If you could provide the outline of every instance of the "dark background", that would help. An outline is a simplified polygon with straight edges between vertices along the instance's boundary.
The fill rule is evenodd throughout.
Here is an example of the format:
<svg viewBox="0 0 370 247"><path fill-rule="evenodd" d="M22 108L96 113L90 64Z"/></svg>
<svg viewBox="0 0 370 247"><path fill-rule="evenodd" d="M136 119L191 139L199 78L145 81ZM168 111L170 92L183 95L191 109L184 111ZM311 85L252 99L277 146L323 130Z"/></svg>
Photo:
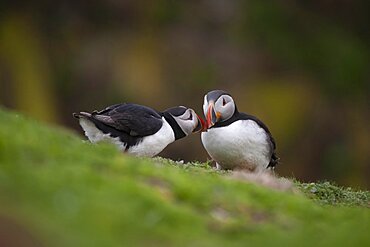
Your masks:
<svg viewBox="0 0 370 247"><path fill-rule="evenodd" d="M282 164L277 167L277 173L286 176L293 176L303 181L332 180L342 185L370 188L370 120L369 101L370 87L369 60L370 54L369 17L370 1L262 1L258 0L240 1L216 0L190 1L147 1L92 0L82 1L0 1L0 104L17 110L42 121L49 122L75 129L79 133L83 134L71 113L76 111L100 109L111 104L123 102L133 102L146 105L160 110L176 105L185 105L193 108L201 115L204 94L213 89L224 89L232 94L240 110L257 116L268 125L276 140ZM199 133L170 145L160 156L177 159L206 161L208 156L201 145Z"/></svg>

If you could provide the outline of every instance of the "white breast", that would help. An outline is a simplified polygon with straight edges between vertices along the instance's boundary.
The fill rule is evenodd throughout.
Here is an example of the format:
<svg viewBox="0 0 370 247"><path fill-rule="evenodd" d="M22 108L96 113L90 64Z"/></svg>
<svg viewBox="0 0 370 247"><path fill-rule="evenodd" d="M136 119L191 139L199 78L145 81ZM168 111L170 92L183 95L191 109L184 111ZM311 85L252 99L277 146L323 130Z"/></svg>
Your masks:
<svg viewBox="0 0 370 247"><path fill-rule="evenodd" d="M144 137L141 142L136 145L129 148L127 152L136 156L153 157L164 149L168 144L172 143L175 139L174 133L171 127L166 120L162 117L163 124L160 130L154 134L150 136ZM90 121L84 118L80 118L80 124L89 140L93 143L95 143L103 141L115 144L121 151L125 151L126 144L121 141L118 137L112 137L108 134L105 134L101 131Z"/></svg>
<svg viewBox="0 0 370 247"><path fill-rule="evenodd" d="M138 145L130 147L128 150L128 152L136 156L141 156L152 157L159 153L160 152L169 144L175 141L175 136L173 131L171 127L168 123L164 118L162 118L163 124L160 130L153 135L142 138L144 139Z"/></svg>
<svg viewBox="0 0 370 247"><path fill-rule="evenodd" d="M202 142L209 155L224 169L245 168L257 171L262 170L267 167L270 161L270 156L271 148L269 143L268 136L264 129L260 127L257 123L252 120L239 120L225 127L211 128L207 132L203 132L201 136Z"/></svg>

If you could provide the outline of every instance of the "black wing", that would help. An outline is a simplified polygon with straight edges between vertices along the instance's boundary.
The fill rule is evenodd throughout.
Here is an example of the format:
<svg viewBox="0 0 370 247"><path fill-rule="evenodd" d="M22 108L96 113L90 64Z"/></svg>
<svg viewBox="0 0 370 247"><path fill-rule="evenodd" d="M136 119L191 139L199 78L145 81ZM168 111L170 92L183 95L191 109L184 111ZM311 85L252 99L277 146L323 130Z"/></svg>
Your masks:
<svg viewBox="0 0 370 247"><path fill-rule="evenodd" d="M133 137L142 137L154 134L161 128L163 123L160 116L158 112L148 107L143 106L135 104L118 104L107 107L106 109L99 111L95 111L91 114L91 118L95 123L98 122L121 132L123 132ZM102 125L99 126L102 128Z"/></svg>

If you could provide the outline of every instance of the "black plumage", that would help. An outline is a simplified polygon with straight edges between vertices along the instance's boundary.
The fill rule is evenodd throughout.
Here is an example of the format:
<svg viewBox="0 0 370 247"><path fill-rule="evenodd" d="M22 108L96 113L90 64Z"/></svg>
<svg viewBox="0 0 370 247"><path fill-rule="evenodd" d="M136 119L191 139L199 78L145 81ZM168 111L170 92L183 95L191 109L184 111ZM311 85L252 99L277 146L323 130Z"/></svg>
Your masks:
<svg viewBox="0 0 370 247"><path fill-rule="evenodd" d="M84 117L92 122L100 130L105 134L108 134L112 137L118 137L121 142L125 143L125 149L127 150L131 147L136 145L141 142L144 137L152 135L159 131L163 124L162 118L163 116L172 128L175 134L175 139L180 139L186 135L171 115L166 111L170 111L178 114L185 112L186 108L182 111L182 108L175 107L162 112L160 112L148 107L136 104L128 103L123 103L121 104L116 104L108 107L100 111L94 111L90 114L85 112L75 113L72 115L77 118Z"/></svg>

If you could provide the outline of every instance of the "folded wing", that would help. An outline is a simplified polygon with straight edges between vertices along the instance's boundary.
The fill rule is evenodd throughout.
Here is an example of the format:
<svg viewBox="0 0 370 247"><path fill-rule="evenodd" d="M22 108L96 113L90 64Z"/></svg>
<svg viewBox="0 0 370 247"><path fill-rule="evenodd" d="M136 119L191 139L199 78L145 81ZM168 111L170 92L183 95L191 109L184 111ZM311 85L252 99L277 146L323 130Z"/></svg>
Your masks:
<svg viewBox="0 0 370 247"><path fill-rule="evenodd" d="M142 137L154 134L161 128L163 123L160 114L154 110L150 108L144 106L133 104L116 104L118 105L113 105L103 110L98 112L96 111L91 114L91 119L95 123L100 123L97 128L104 128L104 125L108 127L106 132L110 132L109 129L112 128L118 131L123 132L133 137Z"/></svg>

